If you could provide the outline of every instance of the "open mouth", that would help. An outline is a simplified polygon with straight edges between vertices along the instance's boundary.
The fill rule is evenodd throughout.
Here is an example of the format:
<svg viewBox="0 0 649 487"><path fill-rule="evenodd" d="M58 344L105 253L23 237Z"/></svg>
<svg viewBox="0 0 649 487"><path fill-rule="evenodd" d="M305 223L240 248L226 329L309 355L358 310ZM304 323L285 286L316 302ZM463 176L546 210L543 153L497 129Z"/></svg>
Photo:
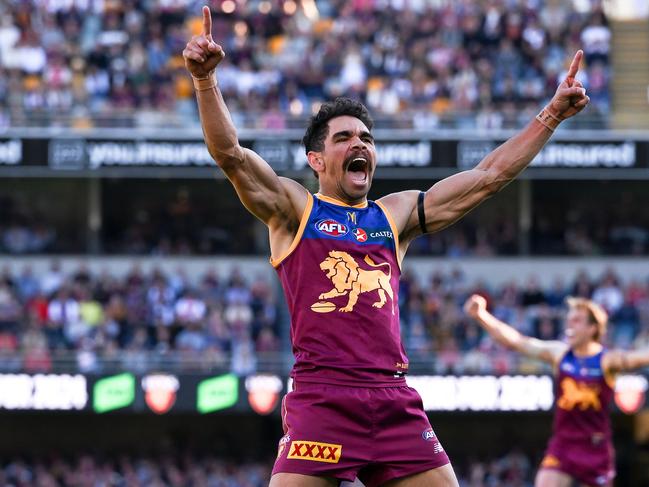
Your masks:
<svg viewBox="0 0 649 487"><path fill-rule="evenodd" d="M360 156L356 156L346 161L345 167L345 171L350 174L352 181L356 183L361 184L366 183L369 175L370 164L367 158Z"/></svg>

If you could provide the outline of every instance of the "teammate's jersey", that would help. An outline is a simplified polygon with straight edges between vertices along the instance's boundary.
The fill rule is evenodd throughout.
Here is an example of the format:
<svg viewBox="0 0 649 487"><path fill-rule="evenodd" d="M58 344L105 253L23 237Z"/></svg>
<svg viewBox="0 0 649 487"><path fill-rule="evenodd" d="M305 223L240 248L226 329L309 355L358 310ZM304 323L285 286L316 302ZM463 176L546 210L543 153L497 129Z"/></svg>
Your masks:
<svg viewBox="0 0 649 487"><path fill-rule="evenodd" d="M286 254L271 262L278 272L285 294L291 318L291 339L296 362L291 375L297 380L337 384L362 384L368 386L381 386L404 383L403 374L407 371L408 363L400 338L398 291L400 272L398 257L398 235L391 217L380 203L369 201L365 204L352 207L328 197L309 194L307 203L296 237Z"/></svg>
<svg viewBox="0 0 649 487"><path fill-rule="evenodd" d="M584 441L594 445L603 445L610 442L611 438L610 415L610 407L614 392L611 382L611 378L606 376L601 363L605 349L597 354L587 357L576 356L571 349L565 354L559 364L556 380L556 398L553 431L553 439L571 441Z"/></svg>

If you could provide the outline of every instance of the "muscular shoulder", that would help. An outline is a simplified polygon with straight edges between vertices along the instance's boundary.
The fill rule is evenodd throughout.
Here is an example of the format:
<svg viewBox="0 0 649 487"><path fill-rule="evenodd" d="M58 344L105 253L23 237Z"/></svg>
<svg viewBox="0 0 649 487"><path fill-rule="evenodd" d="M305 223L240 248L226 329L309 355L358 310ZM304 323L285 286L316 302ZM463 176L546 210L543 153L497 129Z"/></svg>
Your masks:
<svg viewBox="0 0 649 487"><path fill-rule="evenodd" d="M395 223L401 235L407 228L413 217L413 211L416 217L416 207L419 191L415 190L409 190L405 191L392 193L381 198L378 201L384 205L389 212Z"/></svg>
<svg viewBox="0 0 649 487"><path fill-rule="evenodd" d="M298 182L292 179L284 177L279 177L280 182L286 192L294 205L301 206L302 211L303 210L307 200L307 194L308 192L304 186Z"/></svg>
<svg viewBox="0 0 649 487"><path fill-rule="evenodd" d="M270 226L276 228L281 227L285 227L290 229L298 227L308 200L308 192L305 187L296 181L285 177L279 177L280 183L290 203L287 208L277 208L277 215Z"/></svg>

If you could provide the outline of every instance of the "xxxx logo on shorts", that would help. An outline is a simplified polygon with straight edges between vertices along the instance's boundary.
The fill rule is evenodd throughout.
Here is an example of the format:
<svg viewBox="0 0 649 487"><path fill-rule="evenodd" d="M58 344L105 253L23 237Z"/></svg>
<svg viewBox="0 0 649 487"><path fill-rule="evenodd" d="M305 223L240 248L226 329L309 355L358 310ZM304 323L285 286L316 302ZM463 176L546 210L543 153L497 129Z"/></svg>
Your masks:
<svg viewBox="0 0 649 487"><path fill-rule="evenodd" d="M330 463L338 463L340 459L342 451L342 445L298 440L292 440L289 452L287 459L296 459Z"/></svg>

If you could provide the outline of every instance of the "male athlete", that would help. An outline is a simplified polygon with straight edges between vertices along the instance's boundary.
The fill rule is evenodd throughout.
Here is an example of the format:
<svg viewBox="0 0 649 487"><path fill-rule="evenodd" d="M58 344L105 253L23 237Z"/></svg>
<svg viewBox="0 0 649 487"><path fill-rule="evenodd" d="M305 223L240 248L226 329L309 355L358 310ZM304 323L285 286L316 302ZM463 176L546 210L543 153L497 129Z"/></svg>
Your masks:
<svg viewBox="0 0 649 487"><path fill-rule="evenodd" d="M309 165L318 176L319 192L313 196L296 181L279 177L259 155L240 146L236 131L216 81L214 70L226 54L212 38L210 8L203 7L203 34L191 38L182 54L193 78L207 148L234 187L246 208L269 227L271 262L280 276L291 315L291 336L296 362L292 372L294 387L284 400L282 411L285 429L270 483L270 487L326 487L357 477L368 487L383 485L403 487L450 487L458 484L448 459L424 412L419 395L404 382L409 363L400 340L398 300L399 265L411 241L422 233L437 231L451 224L514 179L543 147L560 121L579 113L589 101L581 84L575 79L583 52L576 53L566 79L543 111L519 134L489 154L476 168L451 176L424 192L406 191L388 195L375 202L366 200L377 164L371 118L363 105L347 98L325 103L311 120L303 140Z"/></svg>
<svg viewBox="0 0 649 487"><path fill-rule="evenodd" d="M583 487L611 486L615 472L609 413L609 407L614 394L613 385L615 373L649 365L649 353L642 351L627 352L606 350L601 343L606 335L607 314L601 307L592 301L582 298L569 298L567 302L569 309L565 319L565 341L545 341L523 335L488 312L486 308L486 301L482 296L473 295L465 303L465 312L472 317L499 343L506 347L553 364L556 372L556 399L553 432L546 453L536 477L535 487L571 487L574 480L580 482Z"/></svg>

